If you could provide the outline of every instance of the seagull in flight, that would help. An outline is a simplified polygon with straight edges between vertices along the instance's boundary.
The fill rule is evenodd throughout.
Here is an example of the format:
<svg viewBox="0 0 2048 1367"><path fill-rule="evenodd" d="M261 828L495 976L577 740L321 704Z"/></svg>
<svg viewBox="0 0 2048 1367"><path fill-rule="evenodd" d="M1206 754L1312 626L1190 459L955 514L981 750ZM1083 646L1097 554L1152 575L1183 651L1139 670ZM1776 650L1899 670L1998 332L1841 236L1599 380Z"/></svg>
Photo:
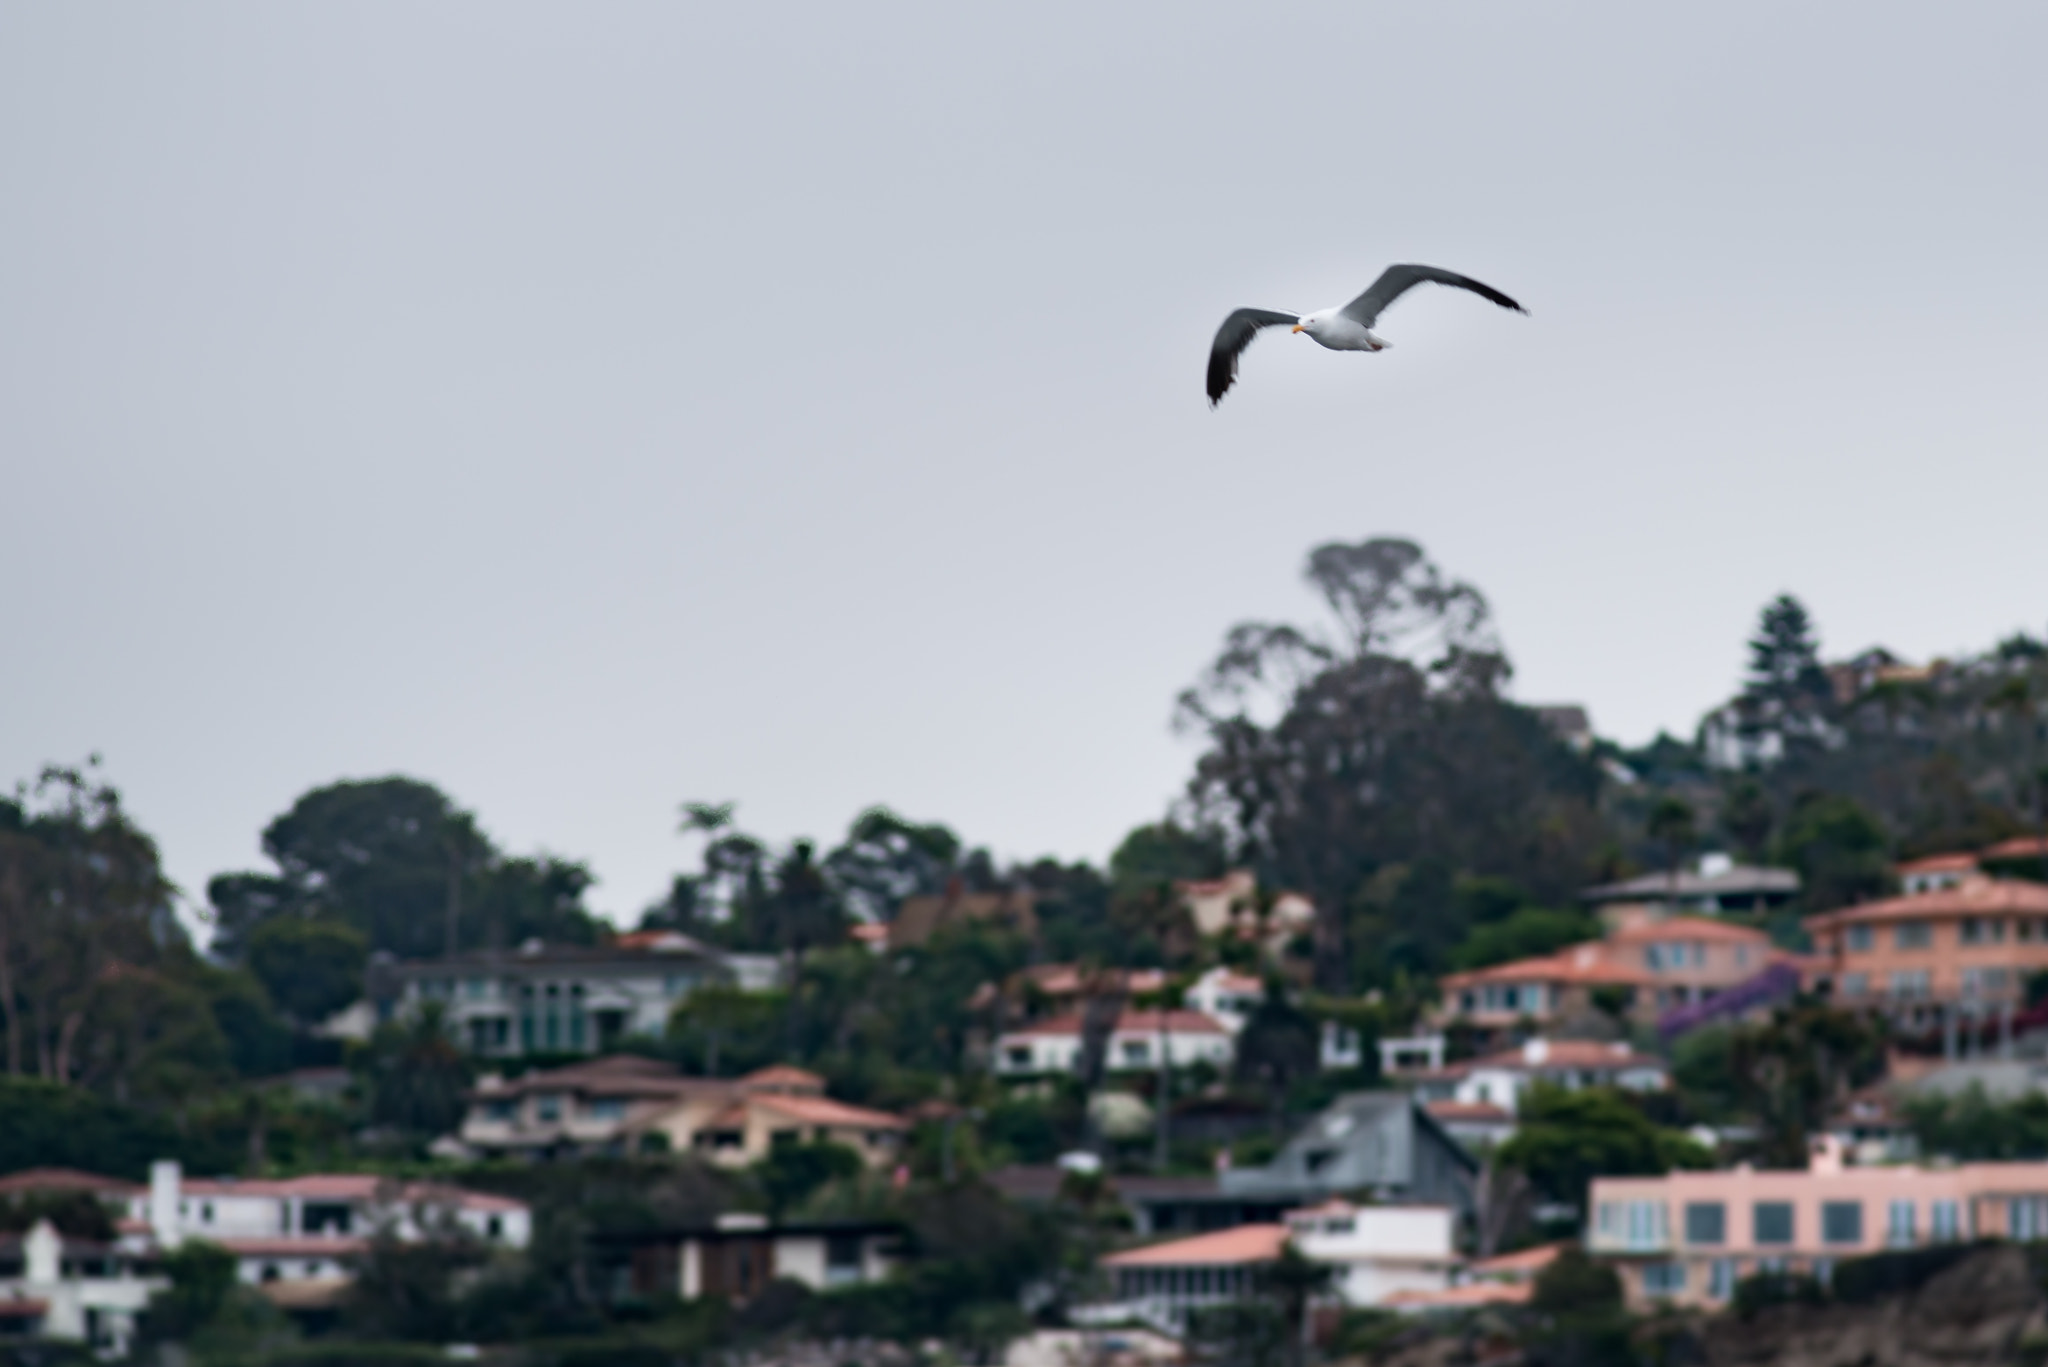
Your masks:
<svg viewBox="0 0 2048 1367"><path fill-rule="evenodd" d="M1285 325L1329 349L1377 352L1390 345L1369 331L1382 312L1405 292L1424 282L1453 286L1474 292L1502 307L1526 314L1527 310L1506 294L1467 276L1427 265L1399 264L1389 266L1369 289L1348 303L1304 315L1245 307L1230 313L1215 335L1207 369L1207 393L1213 409L1235 381L1238 358L1262 328Z"/></svg>

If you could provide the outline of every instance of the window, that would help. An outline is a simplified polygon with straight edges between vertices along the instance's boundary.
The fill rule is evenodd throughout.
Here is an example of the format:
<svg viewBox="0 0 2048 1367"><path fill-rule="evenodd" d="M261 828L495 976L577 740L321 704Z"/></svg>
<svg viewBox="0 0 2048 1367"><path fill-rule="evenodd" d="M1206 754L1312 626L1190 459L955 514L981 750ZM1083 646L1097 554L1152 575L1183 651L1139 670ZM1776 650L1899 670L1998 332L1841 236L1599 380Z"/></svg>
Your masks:
<svg viewBox="0 0 2048 1367"><path fill-rule="evenodd" d="M1477 994L1467 989L1460 994L1460 1008L1468 1014L1477 1008L1478 999Z"/></svg>
<svg viewBox="0 0 2048 1367"><path fill-rule="evenodd" d="M1121 1043L1120 1051L1123 1061L1128 1064L1143 1064L1149 1060L1151 1052L1149 1041L1139 1040L1128 1040Z"/></svg>
<svg viewBox="0 0 2048 1367"><path fill-rule="evenodd" d="M503 1225L502 1218L498 1215L493 1214L488 1217L486 1223L486 1237L492 1241L499 1241L503 1236Z"/></svg>
<svg viewBox="0 0 2048 1367"><path fill-rule="evenodd" d="M561 1096L554 1094L543 1094L535 1098L535 1110L537 1119L544 1123L557 1121L561 1118L562 1102Z"/></svg>
<svg viewBox="0 0 2048 1367"><path fill-rule="evenodd" d="M479 977L471 977L465 981L465 995L472 1000L481 1000L487 997L489 993L489 980Z"/></svg>
<svg viewBox="0 0 2048 1367"><path fill-rule="evenodd" d="M1735 1281L1735 1263L1733 1259L1722 1258L1713 1261L1709 1269L1709 1281L1707 1294L1711 1300L1722 1301L1728 1299L1732 1294Z"/></svg>
<svg viewBox="0 0 2048 1367"><path fill-rule="evenodd" d="M516 1119L518 1107L517 1100L500 1100L485 1103L484 1110L486 1119L498 1123L510 1123Z"/></svg>
<svg viewBox="0 0 2048 1367"><path fill-rule="evenodd" d="M1930 1237L1936 1241L1955 1241L1961 1237L1960 1206L1956 1200L1937 1200L1930 1203L1929 1212Z"/></svg>
<svg viewBox="0 0 2048 1367"><path fill-rule="evenodd" d="M1895 1199L1888 1202L1886 1243L1896 1246L1911 1246L1916 1240L1916 1205L1911 1199Z"/></svg>
<svg viewBox="0 0 2048 1367"><path fill-rule="evenodd" d="M595 1098L587 1101L584 1107L586 1115L591 1119L608 1121L623 1120L625 1113L625 1101L620 1098Z"/></svg>
<svg viewBox="0 0 2048 1367"><path fill-rule="evenodd" d="M1683 1264L1675 1262L1646 1263L1642 1272L1642 1282L1644 1294L1654 1296L1666 1296L1683 1292L1685 1285L1685 1270Z"/></svg>
<svg viewBox="0 0 2048 1367"><path fill-rule="evenodd" d="M211 1202L203 1202L200 1207L200 1223L212 1223L214 1219L214 1208Z"/></svg>
<svg viewBox="0 0 2048 1367"><path fill-rule="evenodd" d="M2034 942L2048 937L2042 934L2043 923L2035 918L2021 918L2016 923L2015 938L2022 942Z"/></svg>
<svg viewBox="0 0 2048 1367"><path fill-rule="evenodd" d="M1967 968L1961 974L1961 985L1965 996L2001 996L2008 986L2009 974L2005 968Z"/></svg>
<svg viewBox="0 0 2048 1367"><path fill-rule="evenodd" d="M1868 975L1861 972L1843 974L1839 981L1840 995L1846 998L1858 998L1867 995L1869 990Z"/></svg>
<svg viewBox="0 0 2048 1367"><path fill-rule="evenodd" d="M1734 963L1738 969L1749 967L1749 947L1745 945L1737 945L1734 950Z"/></svg>
<svg viewBox="0 0 2048 1367"><path fill-rule="evenodd" d="M857 1234L828 1234L825 1239L825 1278L828 1286L844 1285L859 1282L862 1278L862 1239Z"/></svg>
<svg viewBox="0 0 2048 1367"><path fill-rule="evenodd" d="M1861 1244L1863 1235L1863 1208L1860 1202L1846 1201L1832 1201L1822 1203L1821 1213L1822 1235L1824 1242L1831 1244Z"/></svg>
<svg viewBox="0 0 2048 1367"><path fill-rule="evenodd" d="M1699 1245L1720 1245L1726 1242L1725 1205L1720 1202L1694 1202L1686 1204L1684 1217L1686 1243Z"/></svg>
<svg viewBox="0 0 2048 1367"><path fill-rule="evenodd" d="M1010 1046L1005 1051L1006 1063L1013 1068L1029 1068L1032 1062L1032 1051L1029 1046Z"/></svg>
<svg viewBox="0 0 2048 1367"><path fill-rule="evenodd" d="M1667 1240L1666 1209L1663 1203L1654 1201L1631 1201L1626 1203L1627 1230L1626 1237L1628 1245L1634 1248L1662 1247Z"/></svg>
<svg viewBox="0 0 2048 1367"><path fill-rule="evenodd" d="M1845 948L1847 952L1859 953L1872 951L1874 945L1874 928L1867 924L1856 924L1847 927L1845 934Z"/></svg>
<svg viewBox="0 0 2048 1367"><path fill-rule="evenodd" d="M1894 947L1899 950L1916 950L1929 948L1932 942L1931 927L1927 922L1911 921L1899 923L1894 929Z"/></svg>
<svg viewBox="0 0 2048 1367"><path fill-rule="evenodd" d="M1794 1242L1794 1206L1789 1202L1760 1202L1753 1206L1753 1241L1759 1245L1785 1245Z"/></svg>
<svg viewBox="0 0 2048 1367"><path fill-rule="evenodd" d="M2048 1198L2036 1197L2019 1197L2008 1200L2007 1223L2007 1236L2018 1241L2031 1241L2048 1237Z"/></svg>
<svg viewBox="0 0 2048 1367"><path fill-rule="evenodd" d="M1923 1000L1930 996L1930 973L1926 970L1897 971L1889 975L1888 985L1890 993L1894 998L1905 1000Z"/></svg>
<svg viewBox="0 0 2048 1367"><path fill-rule="evenodd" d="M1997 918L1967 917L1960 924L1959 942L1966 945L2002 943L2005 937L2005 921Z"/></svg>

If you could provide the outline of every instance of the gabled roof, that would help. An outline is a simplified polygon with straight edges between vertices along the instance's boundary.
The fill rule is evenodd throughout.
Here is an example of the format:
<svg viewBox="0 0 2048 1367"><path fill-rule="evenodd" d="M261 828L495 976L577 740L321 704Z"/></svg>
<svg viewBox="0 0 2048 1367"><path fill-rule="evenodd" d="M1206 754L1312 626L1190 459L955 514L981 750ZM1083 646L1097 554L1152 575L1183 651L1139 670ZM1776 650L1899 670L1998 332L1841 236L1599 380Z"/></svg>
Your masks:
<svg viewBox="0 0 2048 1367"><path fill-rule="evenodd" d="M1978 859L2001 862L2027 859L2038 859L2048 856L2048 836L2025 836L2002 841L1979 852Z"/></svg>
<svg viewBox="0 0 2048 1367"><path fill-rule="evenodd" d="M1896 873L1903 877L1919 874L1953 873L1968 873L1978 869L1978 856L1968 853L1945 853L1927 856L1896 865Z"/></svg>
<svg viewBox="0 0 2048 1367"><path fill-rule="evenodd" d="M1446 975L1441 981L1443 987L1452 990L1488 983L1541 983L1643 985L1657 980L1648 970L1613 961L1602 942L1593 941L1566 948L1553 955L1519 960L1470 971Z"/></svg>
<svg viewBox="0 0 2048 1367"><path fill-rule="evenodd" d="M1168 1266L1233 1265L1271 1261L1278 1258L1289 1237L1287 1226L1278 1224L1253 1224L1187 1238L1172 1240L1107 1256L1100 1260L1103 1267L1116 1268Z"/></svg>
<svg viewBox="0 0 2048 1367"><path fill-rule="evenodd" d="M797 1094L822 1094L825 1088L825 1080L821 1075L787 1064L776 1064L759 1069L740 1078L739 1086L747 1091L768 1092L776 1091Z"/></svg>
<svg viewBox="0 0 2048 1367"><path fill-rule="evenodd" d="M809 1126L843 1129L883 1130L907 1130L910 1126L907 1120L889 1113L856 1106L819 1096L799 1096L774 1093L748 1093L700 1124L699 1130L732 1130L745 1124L750 1109L759 1108Z"/></svg>
<svg viewBox="0 0 2048 1367"><path fill-rule="evenodd" d="M1846 907L1806 918L1803 924L1810 928L1828 928L1846 924L1908 920L1932 917L1951 917L2014 914L2048 915L2048 885L2022 880L1978 876L1968 877L1953 886Z"/></svg>

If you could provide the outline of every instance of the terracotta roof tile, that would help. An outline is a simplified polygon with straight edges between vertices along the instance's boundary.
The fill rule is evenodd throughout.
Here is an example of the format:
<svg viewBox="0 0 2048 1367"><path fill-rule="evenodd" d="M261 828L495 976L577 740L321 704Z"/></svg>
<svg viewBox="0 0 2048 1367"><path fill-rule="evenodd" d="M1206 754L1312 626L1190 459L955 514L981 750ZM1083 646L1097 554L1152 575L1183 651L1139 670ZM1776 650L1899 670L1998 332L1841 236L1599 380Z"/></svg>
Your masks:
<svg viewBox="0 0 2048 1367"><path fill-rule="evenodd" d="M1490 1103L1462 1102L1451 1100L1425 1102L1425 1110L1438 1121L1509 1122L1514 1118L1504 1107Z"/></svg>
<svg viewBox="0 0 2048 1367"><path fill-rule="evenodd" d="M1847 907L1806 918L1804 924L1811 928L1827 928L1843 924L1905 920L1936 917L2007 914L2048 914L2048 886L2024 880L1971 876L1954 886Z"/></svg>
<svg viewBox="0 0 2048 1367"><path fill-rule="evenodd" d="M1466 1272L1475 1277L1498 1277L1519 1278L1532 1276L1554 1261L1566 1246L1564 1243L1552 1243L1469 1263Z"/></svg>
<svg viewBox="0 0 2048 1367"><path fill-rule="evenodd" d="M1285 1225L1276 1224L1243 1225L1223 1231L1160 1243L1107 1256L1101 1260L1103 1266L1113 1268L1159 1266L1230 1265L1268 1261L1278 1258L1290 1234Z"/></svg>
<svg viewBox="0 0 2048 1367"><path fill-rule="evenodd" d="M1978 856L1968 853L1948 853L1928 856L1899 864L1895 871L1902 876L1930 873L1959 872L1966 873L1978 869Z"/></svg>
<svg viewBox="0 0 2048 1367"><path fill-rule="evenodd" d="M1657 977L1646 970L1615 962L1600 941L1593 941L1565 949L1553 955L1520 960L1465 972L1446 975L1441 981L1445 989L1456 990L1467 986L1492 982L1553 982L1595 984L1640 985L1654 982Z"/></svg>
<svg viewBox="0 0 2048 1367"><path fill-rule="evenodd" d="M752 1094L745 1103L762 1107L811 1124L845 1128L882 1129L908 1129L908 1122L890 1113L854 1106L824 1097L771 1094Z"/></svg>
<svg viewBox="0 0 2048 1367"><path fill-rule="evenodd" d="M135 1195L147 1190L143 1186L120 1179L75 1169L59 1167L37 1167L17 1171L0 1178L0 1195L32 1191L85 1191L121 1195Z"/></svg>

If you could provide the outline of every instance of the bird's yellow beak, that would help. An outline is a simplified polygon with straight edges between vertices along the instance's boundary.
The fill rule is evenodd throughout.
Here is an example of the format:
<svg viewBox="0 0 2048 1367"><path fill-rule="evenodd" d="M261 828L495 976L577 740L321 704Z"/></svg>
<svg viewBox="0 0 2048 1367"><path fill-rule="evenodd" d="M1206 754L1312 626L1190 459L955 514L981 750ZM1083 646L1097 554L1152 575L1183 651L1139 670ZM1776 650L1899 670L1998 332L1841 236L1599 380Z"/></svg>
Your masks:
<svg viewBox="0 0 2048 1367"><path fill-rule="evenodd" d="M1291 328L1291 333L1301 333L1304 329L1299 323Z"/></svg>

